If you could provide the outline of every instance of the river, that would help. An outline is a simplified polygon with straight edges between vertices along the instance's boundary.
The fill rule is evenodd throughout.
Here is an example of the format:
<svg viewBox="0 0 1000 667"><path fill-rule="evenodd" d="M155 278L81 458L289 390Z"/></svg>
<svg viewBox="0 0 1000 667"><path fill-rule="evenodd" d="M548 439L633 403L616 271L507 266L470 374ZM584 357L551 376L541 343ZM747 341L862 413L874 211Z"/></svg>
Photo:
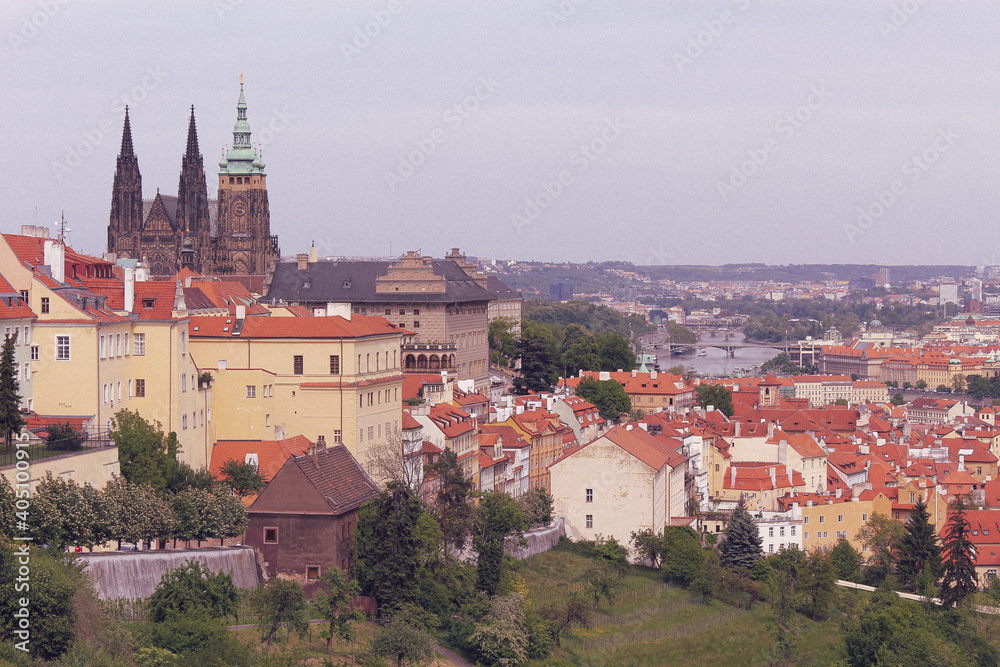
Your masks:
<svg viewBox="0 0 1000 667"><path fill-rule="evenodd" d="M725 350L710 346L714 343L725 344L725 338L721 336L713 338L707 332L700 338L696 347L683 354L670 355L661 350L657 358L660 369L664 370L680 364L686 368L693 367L703 376L730 376L739 373L740 369L754 369L752 374L759 373L759 368L754 368L780 354L784 350L768 347L756 347L737 349L734 357L728 357ZM741 332L731 335L729 342L741 342L745 338ZM699 356L698 351L703 347L706 352L705 356Z"/></svg>

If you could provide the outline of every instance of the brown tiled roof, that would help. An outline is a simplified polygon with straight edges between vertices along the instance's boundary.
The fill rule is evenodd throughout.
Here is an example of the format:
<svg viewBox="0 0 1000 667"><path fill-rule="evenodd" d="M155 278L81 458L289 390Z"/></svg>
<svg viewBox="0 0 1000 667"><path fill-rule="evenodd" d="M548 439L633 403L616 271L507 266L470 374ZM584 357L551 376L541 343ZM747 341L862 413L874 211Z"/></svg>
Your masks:
<svg viewBox="0 0 1000 667"><path fill-rule="evenodd" d="M319 468L315 464L311 455L296 456L292 459L309 481L324 498L335 514L339 515L357 508L377 494L376 486L343 444L332 446L318 452Z"/></svg>

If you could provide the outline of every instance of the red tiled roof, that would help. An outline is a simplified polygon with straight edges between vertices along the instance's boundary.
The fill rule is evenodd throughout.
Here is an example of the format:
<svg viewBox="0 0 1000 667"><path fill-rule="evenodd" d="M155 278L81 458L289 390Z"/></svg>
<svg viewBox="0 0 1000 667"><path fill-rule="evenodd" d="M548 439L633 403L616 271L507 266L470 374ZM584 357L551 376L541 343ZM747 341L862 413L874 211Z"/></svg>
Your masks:
<svg viewBox="0 0 1000 667"><path fill-rule="evenodd" d="M258 469L266 481L270 481L289 457L305 454L313 444L301 434L287 439L276 441L232 440L221 440L214 445L211 456L210 471L215 479L222 480L221 469L225 462L231 459L241 463L245 461L248 454L257 454L258 462Z"/></svg>
<svg viewBox="0 0 1000 667"><path fill-rule="evenodd" d="M351 338L392 334L401 335L409 332L398 328L381 317L371 316L353 315L351 321L339 316L306 318L262 317L246 317L238 336L234 336L233 331L239 321L232 317L210 316L197 316L191 318L189 329L191 338L239 338L278 339Z"/></svg>

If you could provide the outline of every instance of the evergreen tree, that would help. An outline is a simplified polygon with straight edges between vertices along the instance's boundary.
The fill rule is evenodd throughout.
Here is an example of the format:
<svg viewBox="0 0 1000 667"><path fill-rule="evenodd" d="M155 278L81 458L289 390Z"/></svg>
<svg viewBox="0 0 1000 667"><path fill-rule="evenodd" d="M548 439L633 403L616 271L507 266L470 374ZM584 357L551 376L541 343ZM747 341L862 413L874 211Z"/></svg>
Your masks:
<svg viewBox="0 0 1000 667"><path fill-rule="evenodd" d="M393 610L416 599L418 583L417 575L420 558L420 551L417 531L418 523L423 511L420 501L406 486L391 482L385 490L360 508L355 540L356 563L354 572L364 594L375 597L380 609Z"/></svg>
<svg viewBox="0 0 1000 667"><path fill-rule="evenodd" d="M6 451L10 450L14 436L25 425L20 408L19 384L14 365L16 336L7 335L0 352L0 433L4 438Z"/></svg>
<svg viewBox="0 0 1000 667"><path fill-rule="evenodd" d="M490 491L480 495L480 503L475 519L475 526L473 536L473 546L478 555L477 572L477 588L490 596L495 595L502 575L506 538L515 535L520 537L526 526L523 515L514 499L502 492Z"/></svg>
<svg viewBox="0 0 1000 667"><path fill-rule="evenodd" d="M560 352L558 343L553 335L544 325L526 320L522 325L521 339L518 345L518 351L521 362L521 377L515 379L515 391L520 394L526 394L533 391L550 391L557 381L559 374Z"/></svg>
<svg viewBox="0 0 1000 667"><path fill-rule="evenodd" d="M762 555L762 540L757 527L746 508L745 499L741 497L737 508L732 514L722 542L719 548L720 554L720 562L726 567L744 567L749 569Z"/></svg>
<svg viewBox="0 0 1000 667"><path fill-rule="evenodd" d="M846 538L841 537L831 552L831 559L838 578L845 581L861 583L863 575L861 569L862 558Z"/></svg>
<svg viewBox="0 0 1000 667"><path fill-rule="evenodd" d="M470 495L474 488L472 481L466 474L454 450L446 449L431 468L432 472L438 475L439 482L434 511L442 530L446 545L459 551L464 548L468 531L472 528L473 512Z"/></svg>
<svg viewBox="0 0 1000 667"><path fill-rule="evenodd" d="M897 572L901 585L915 592L932 585L940 576L942 571L941 550L934 526L930 522L925 502L921 496L907 520L902 538L899 546Z"/></svg>
<svg viewBox="0 0 1000 667"><path fill-rule="evenodd" d="M944 553L945 557L944 574L941 586L941 598L945 606L957 605L967 596L977 590L977 577L975 567L975 547L969 539L970 527L965 513L968 506L968 500L960 495L950 506L951 511L946 528L944 544Z"/></svg>

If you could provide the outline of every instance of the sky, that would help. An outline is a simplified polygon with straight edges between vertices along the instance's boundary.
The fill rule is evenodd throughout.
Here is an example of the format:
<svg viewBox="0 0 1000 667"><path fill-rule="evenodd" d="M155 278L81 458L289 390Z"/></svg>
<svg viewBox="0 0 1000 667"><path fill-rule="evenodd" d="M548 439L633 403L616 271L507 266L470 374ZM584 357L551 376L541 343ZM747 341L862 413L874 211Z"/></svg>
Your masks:
<svg viewBox="0 0 1000 667"><path fill-rule="evenodd" d="M996 216L1000 199L1000 2L968 0L722 0L424 0L379 0L343 3L249 0L173 0L162 2L95 0L5 0L0 7L0 148L0 231L17 233L21 224L52 225L64 213L73 247L96 255L105 251L114 170L127 103L146 198L176 192L192 103L212 197L223 144L230 145L242 73L251 129L267 165L271 226L285 256L307 251L313 242L321 256L387 256L413 250L440 257L454 246L475 257L572 262L623 260L643 265L746 263L1000 264Z"/></svg>

